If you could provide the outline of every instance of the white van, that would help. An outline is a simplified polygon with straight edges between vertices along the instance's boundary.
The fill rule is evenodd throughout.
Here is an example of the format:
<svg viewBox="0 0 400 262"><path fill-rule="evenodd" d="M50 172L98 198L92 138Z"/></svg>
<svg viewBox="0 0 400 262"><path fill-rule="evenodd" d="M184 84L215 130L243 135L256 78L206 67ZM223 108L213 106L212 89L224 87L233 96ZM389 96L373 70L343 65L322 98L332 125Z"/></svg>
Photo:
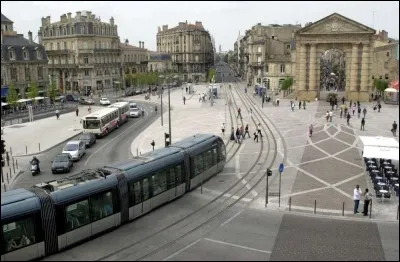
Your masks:
<svg viewBox="0 0 400 262"><path fill-rule="evenodd" d="M137 108L137 104L133 102L129 102L129 107L130 109L134 109Z"/></svg>

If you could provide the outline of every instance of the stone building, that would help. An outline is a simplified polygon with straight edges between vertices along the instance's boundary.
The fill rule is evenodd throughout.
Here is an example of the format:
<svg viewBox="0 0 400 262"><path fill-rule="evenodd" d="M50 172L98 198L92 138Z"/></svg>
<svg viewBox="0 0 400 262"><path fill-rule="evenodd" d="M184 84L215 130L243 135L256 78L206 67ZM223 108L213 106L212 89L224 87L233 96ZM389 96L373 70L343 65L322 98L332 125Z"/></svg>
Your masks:
<svg viewBox="0 0 400 262"><path fill-rule="evenodd" d="M151 72L155 72L168 73L173 72L173 67L171 54L165 53L160 53L151 51L149 52L148 53L148 71Z"/></svg>
<svg viewBox="0 0 400 262"><path fill-rule="evenodd" d="M39 42L45 46L47 54L49 58L49 69L52 81L56 81L58 89L62 92L76 91L82 94L86 94L90 92L95 93L100 90L112 89L116 82L120 81L122 75L120 42L116 25L112 16L108 23L102 21L89 11L84 12L78 11L74 17L69 13L61 15L60 21L52 23L50 16L42 19L42 25L39 31Z"/></svg>
<svg viewBox="0 0 400 262"><path fill-rule="evenodd" d="M142 73L147 72L148 57L147 56L147 49L144 48L144 42L139 41L139 47L130 45L128 40L125 40L125 43L120 43L119 48L120 46L121 52L121 66L125 74L129 74Z"/></svg>
<svg viewBox="0 0 400 262"><path fill-rule="evenodd" d="M48 61L44 46L38 44L33 41L32 33L28 31L28 40L21 34L17 34L13 27L13 22L5 16L1 14L1 88L1 98L6 97L8 93L8 88L11 83L15 84L18 93L21 98L25 98L31 83L33 81L37 83L39 91L39 95L43 96L47 95L48 81L48 69L47 67Z"/></svg>
<svg viewBox="0 0 400 262"><path fill-rule="evenodd" d="M211 37L208 31L205 30L201 22L197 22L194 24L189 24L187 22L180 22L178 26L168 29L168 25L163 25L162 28L158 27L157 40L157 52L171 54L173 69L176 72L182 73L185 81L191 80L196 81L206 81L206 75L208 70L214 63L214 51Z"/></svg>

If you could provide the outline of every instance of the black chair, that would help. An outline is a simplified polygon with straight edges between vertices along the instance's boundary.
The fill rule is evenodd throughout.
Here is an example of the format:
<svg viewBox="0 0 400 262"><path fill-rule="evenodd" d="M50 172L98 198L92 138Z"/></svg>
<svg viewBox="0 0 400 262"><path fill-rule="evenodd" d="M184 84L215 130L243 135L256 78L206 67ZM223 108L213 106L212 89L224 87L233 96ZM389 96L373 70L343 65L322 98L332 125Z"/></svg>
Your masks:
<svg viewBox="0 0 400 262"><path fill-rule="evenodd" d="M375 189L375 194L376 198L382 198L382 193L378 191L381 189L376 190L378 189Z"/></svg>

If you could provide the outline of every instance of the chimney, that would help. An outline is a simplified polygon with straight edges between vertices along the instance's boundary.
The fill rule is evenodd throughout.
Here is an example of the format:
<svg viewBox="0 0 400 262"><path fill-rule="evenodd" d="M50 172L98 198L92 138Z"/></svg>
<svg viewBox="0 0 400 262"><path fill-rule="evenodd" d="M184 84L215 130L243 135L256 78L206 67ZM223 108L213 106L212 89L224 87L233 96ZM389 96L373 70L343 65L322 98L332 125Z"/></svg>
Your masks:
<svg viewBox="0 0 400 262"><path fill-rule="evenodd" d="M30 30L28 33L28 36L30 44L34 43L33 42L32 33Z"/></svg>
<svg viewBox="0 0 400 262"><path fill-rule="evenodd" d="M60 16L60 22L62 23L66 23L67 22L67 18L66 14L64 14Z"/></svg>
<svg viewBox="0 0 400 262"><path fill-rule="evenodd" d="M163 25L162 27L162 31L164 31L168 30L168 25Z"/></svg>
<svg viewBox="0 0 400 262"><path fill-rule="evenodd" d="M184 26L185 24L185 22L179 22L179 26Z"/></svg>
<svg viewBox="0 0 400 262"><path fill-rule="evenodd" d="M71 17L72 13L70 12L67 13L68 20L71 20Z"/></svg>
<svg viewBox="0 0 400 262"><path fill-rule="evenodd" d="M141 48L141 43L143 42L139 41L139 48Z"/></svg>
<svg viewBox="0 0 400 262"><path fill-rule="evenodd" d="M110 19L110 24L113 25L114 25L114 18L112 16Z"/></svg>
<svg viewBox="0 0 400 262"><path fill-rule="evenodd" d="M41 44L43 44L42 38L42 34L41 31L38 31L38 38L39 44L43 45Z"/></svg>
<svg viewBox="0 0 400 262"><path fill-rule="evenodd" d="M128 45L129 44L129 40L127 38L125 41L125 45Z"/></svg>
<svg viewBox="0 0 400 262"><path fill-rule="evenodd" d="M77 11L76 14L76 19L79 20L80 20L81 16L81 11Z"/></svg>
<svg viewBox="0 0 400 262"><path fill-rule="evenodd" d="M202 22L196 21L195 24L196 26L201 27L202 27Z"/></svg>
<svg viewBox="0 0 400 262"><path fill-rule="evenodd" d="M47 21L48 20L44 17L41 18L42 26L45 26Z"/></svg>
<svg viewBox="0 0 400 262"><path fill-rule="evenodd" d="M46 17L47 23L48 25L51 24L51 17L49 16Z"/></svg>
<svg viewBox="0 0 400 262"><path fill-rule="evenodd" d="M89 19L91 17L91 13L93 12L90 11L86 11L86 15Z"/></svg>
<svg viewBox="0 0 400 262"><path fill-rule="evenodd" d="M144 41L142 41L142 48L144 48Z"/></svg>
<svg viewBox="0 0 400 262"><path fill-rule="evenodd" d="M158 33L162 32L161 31L160 25L158 28Z"/></svg>

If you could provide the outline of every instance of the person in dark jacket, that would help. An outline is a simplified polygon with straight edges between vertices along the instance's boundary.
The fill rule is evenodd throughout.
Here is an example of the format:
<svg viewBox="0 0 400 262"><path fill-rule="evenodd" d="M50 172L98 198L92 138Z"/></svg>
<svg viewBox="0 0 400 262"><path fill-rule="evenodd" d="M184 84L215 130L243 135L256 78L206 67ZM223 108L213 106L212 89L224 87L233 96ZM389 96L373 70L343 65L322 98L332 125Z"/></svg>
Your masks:
<svg viewBox="0 0 400 262"><path fill-rule="evenodd" d="M365 118L362 118L361 123L361 129L359 130L365 131Z"/></svg>

